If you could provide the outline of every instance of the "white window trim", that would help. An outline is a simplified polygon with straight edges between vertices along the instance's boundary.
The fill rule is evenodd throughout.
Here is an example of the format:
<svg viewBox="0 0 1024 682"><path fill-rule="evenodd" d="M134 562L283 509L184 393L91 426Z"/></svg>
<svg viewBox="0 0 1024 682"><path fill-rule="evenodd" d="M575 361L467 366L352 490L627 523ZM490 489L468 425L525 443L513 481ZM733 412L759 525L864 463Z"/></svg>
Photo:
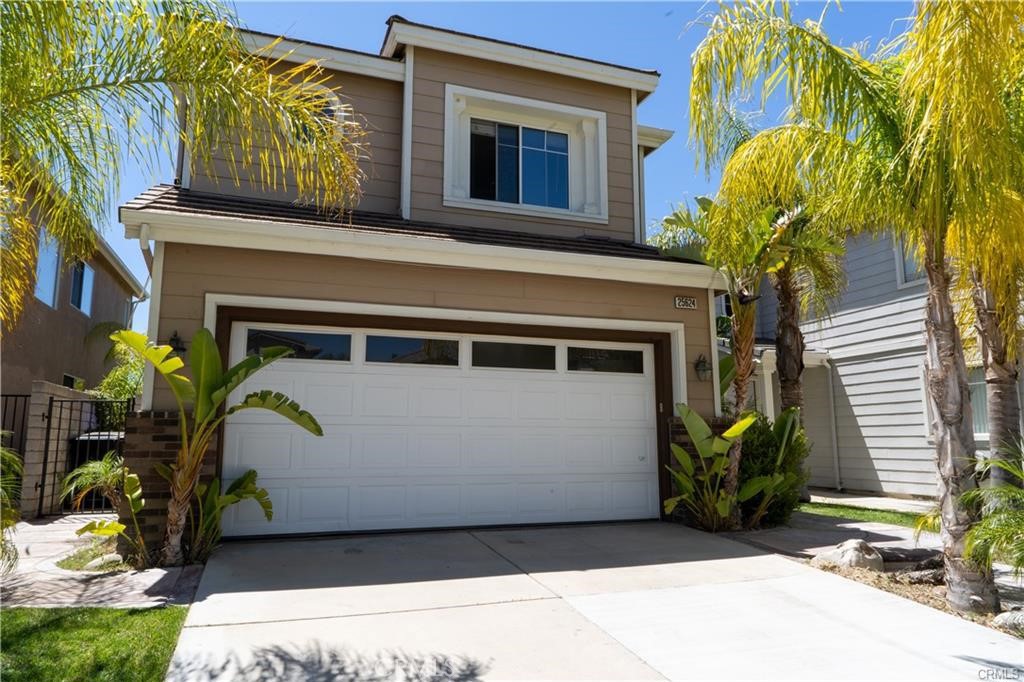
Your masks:
<svg viewBox="0 0 1024 682"><path fill-rule="evenodd" d="M921 278L914 280L908 281L905 271L903 253L903 237L894 233L893 238L893 245L897 274L897 289L903 289L922 286L926 283L927 278L923 273Z"/></svg>
<svg viewBox="0 0 1024 682"><path fill-rule="evenodd" d="M607 135L607 120L604 112L541 101L450 84L445 84L443 205L449 207L608 224ZM569 199L570 209L565 209L476 199L469 197L469 146L471 117L565 133L569 136Z"/></svg>

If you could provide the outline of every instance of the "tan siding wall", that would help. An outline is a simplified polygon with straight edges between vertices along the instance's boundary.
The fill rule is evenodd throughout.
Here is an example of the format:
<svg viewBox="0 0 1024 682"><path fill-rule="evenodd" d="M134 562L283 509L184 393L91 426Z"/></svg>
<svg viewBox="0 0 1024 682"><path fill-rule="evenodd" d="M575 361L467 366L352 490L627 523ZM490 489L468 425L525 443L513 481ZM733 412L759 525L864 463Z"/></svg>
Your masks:
<svg viewBox="0 0 1024 682"><path fill-rule="evenodd" d="M160 312L159 339L165 341L176 329L187 342L202 324L205 293L264 295L312 299L425 306L573 316L683 322L685 326L687 380L690 404L707 417L713 414L712 382L698 382L692 364L701 353L710 358L708 315L704 290L623 283L564 277L375 262L347 258L175 244L166 244ZM693 295L701 302L698 311L675 310L672 303L674 295ZM153 409L171 409L173 405L170 395L158 380Z"/></svg>
<svg viewBox="0 0 1024 682"><path fill-rule="evenodd" d="M362 165L367 177L362 186L363 196L358 206L360 210L395 214L399 212L402 100L402 83L349 73L331 72L326 84L335 89L364 121L368 132L367 140L369 159ZM296 200L294 182L288 179L287 188L263 188L259 182L250 182L248 173L243 173L240 185L236 185L228 165L229 152L225 150L215 157L213 167L209 169L196 169L190 186L193 190L256 197L285 201Z"/></svg>
<svg viewBox="0 0 1024 682"><path fill-rule="evenodd" d="M604 235L632 240L634 236L632 173L631 102L629 90L509 65L424 49L416 48L414 62L411 218L420 220L573 236L584 234ZM512 215L443 206L444 89L447 83L602 111L607 114L609 223L603 224Z"/></svg>

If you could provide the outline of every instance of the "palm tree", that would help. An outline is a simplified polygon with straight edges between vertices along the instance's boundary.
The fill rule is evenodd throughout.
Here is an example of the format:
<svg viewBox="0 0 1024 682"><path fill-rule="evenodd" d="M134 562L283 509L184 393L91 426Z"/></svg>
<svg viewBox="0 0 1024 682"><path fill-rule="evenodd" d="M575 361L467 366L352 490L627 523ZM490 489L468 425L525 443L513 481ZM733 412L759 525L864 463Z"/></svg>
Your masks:
<svg viewBox="0 0 1024 682"><path fill-rule="evenodd" d="M709 25L708 35L692 56L691 131L704 157L716 156L716 115L723 103L751 95L757 87L764 98L782 86L792 103L790 121L772 131L787 144L771 143L772 154L749 153L752 174L782 182L798 167L814 175L806 206L816 217L855 229L891 229L917 248L928 280L925 320L927 394L933 408L948 602L961 611L994 612L1000 605L991 574L964 559L966 533L978 519L977 511L959 503L962 494L975 488L974 444L965 359L951 295L950 241L956 238L969 245L996 233L1008 240L1017 238L1020 196L1010 192L1024 164L1020 147L1014 144L1005 97L1019 83L1024 6L1017 3L922 2L901 40L871 56L832 44L817 21L794 22L788 5L764 3L723 6ZM752 140L746 147L765 146Z"/></svg>
<svg viewBox="0 0 1024 682"><path fill-rule="evenodd" d="M696 213L684 205L662 220L662 231L651 241L667 252L699 253L701 258L720 271L726 280L731 309L731 339L733 363L734 412L738 415L745 410L749 397L749 388L754 369L754 356L757 290L765 276L779 266L783 259L780 244L789 222L775 220L775 207L762 208L759 212L739 214L730 206L718 203L706 197L698 197ZM741 439L737 438L730 447L724 490L729 497L738 492L741 455ZM739 524L738 508L734 505L731 515L734 527Z"/></svg>
<svg viewBox="0 0 1024 682"><path fill-rule="evenodd" d="M345 104L341 124L323 117L325 73L313 63L291 65L268 58L269 50L253 55L244 47L233 13L213 0L165 0L155 3L120 0L89 2L30 0L0 3L0 61L7 66L0 71L0 206L3 219L0 324L13 326L34 283L40 227L58 243L67 261L89 257L95 245L94 225L101 225L111 199L117 196L118 179L128 159L153 171L155 158L182 143L195 167L210 169L216 148L232 148L227 160L236 183L244 173L259 186L276 187L291 181L302 198L324 209L343 209L359 192L363 129Z"/></svg>
<svg viewBox="0 0 1024 682"><path fill-rule="evenodd" d="M113 509L119 510L122 504L124 481L127 470L121 456L114 451L109 451L100 459L86 462L69 473L62 482L61 500L71 499L73 508L80 508L84 498L95 491L108 501Z"/></svg>
<svg viewBox="0 0 1024 682"><path fill-rule="evenodd" d="M967 556L982 566L989 567L995 559L1009 563L1017 576L1024 574L1024 490L1021 486L1024 481L1024 440L1005 445L1003 458L989 459L979 462L979 467L986 470L999 469L1003 471L1006 482L996 485L979 487L965 494L965 503L979 507L983 516L982 521L970 529L967 539Z"/></svg>
<svg viewBox="0 0 1024 682"><path fill-rule="evenodd" d="M12 536L16 525L20 518L19 501L23 467L21 457L14 451L0 443L0 575L6 575L14 569L18 560L18 552ZM0 438L7 437L7 432L0 434Z"/></svg>

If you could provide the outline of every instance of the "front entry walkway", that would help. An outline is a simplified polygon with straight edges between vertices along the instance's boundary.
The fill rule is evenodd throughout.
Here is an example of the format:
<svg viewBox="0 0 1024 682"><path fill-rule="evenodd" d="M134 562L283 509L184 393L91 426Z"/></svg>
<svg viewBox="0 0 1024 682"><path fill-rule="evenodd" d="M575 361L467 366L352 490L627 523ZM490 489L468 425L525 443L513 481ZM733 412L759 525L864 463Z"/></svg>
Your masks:
<svg viewBox="0 0 1024 682"><path fill-rule="evenodd" d="M735 541L657 522L520 529L413 533L325 539L234 543L220 548L208 565L172 661L169 680L346 679L470 680L475 679L972 679L1014 679L1023 674L1020 640Z"/></svg>

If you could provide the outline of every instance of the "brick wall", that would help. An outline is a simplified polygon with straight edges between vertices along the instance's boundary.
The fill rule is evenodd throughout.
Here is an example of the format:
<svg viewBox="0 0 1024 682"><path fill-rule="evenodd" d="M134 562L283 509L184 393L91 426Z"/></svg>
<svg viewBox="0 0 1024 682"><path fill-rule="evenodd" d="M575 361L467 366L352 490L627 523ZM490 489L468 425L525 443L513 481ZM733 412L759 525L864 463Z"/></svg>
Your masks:
<svg viewBox="0 0 1024 682"><path fill-rule="evenodd" d="M180 444L179 417L177 411L144 411L129 414L126 421L124 451L125 464L139 476L146 505L139 519L140 525L149 549L156 551L162 539L166 521L166 510L170 495L168 482L156 472L155 465L159 463L170 465L175 461ZM217 455L217 437L212 440L203 465L201 480L211 480L215 474ZM122 518L122 523L130 524L130 520Z"/></svg>

